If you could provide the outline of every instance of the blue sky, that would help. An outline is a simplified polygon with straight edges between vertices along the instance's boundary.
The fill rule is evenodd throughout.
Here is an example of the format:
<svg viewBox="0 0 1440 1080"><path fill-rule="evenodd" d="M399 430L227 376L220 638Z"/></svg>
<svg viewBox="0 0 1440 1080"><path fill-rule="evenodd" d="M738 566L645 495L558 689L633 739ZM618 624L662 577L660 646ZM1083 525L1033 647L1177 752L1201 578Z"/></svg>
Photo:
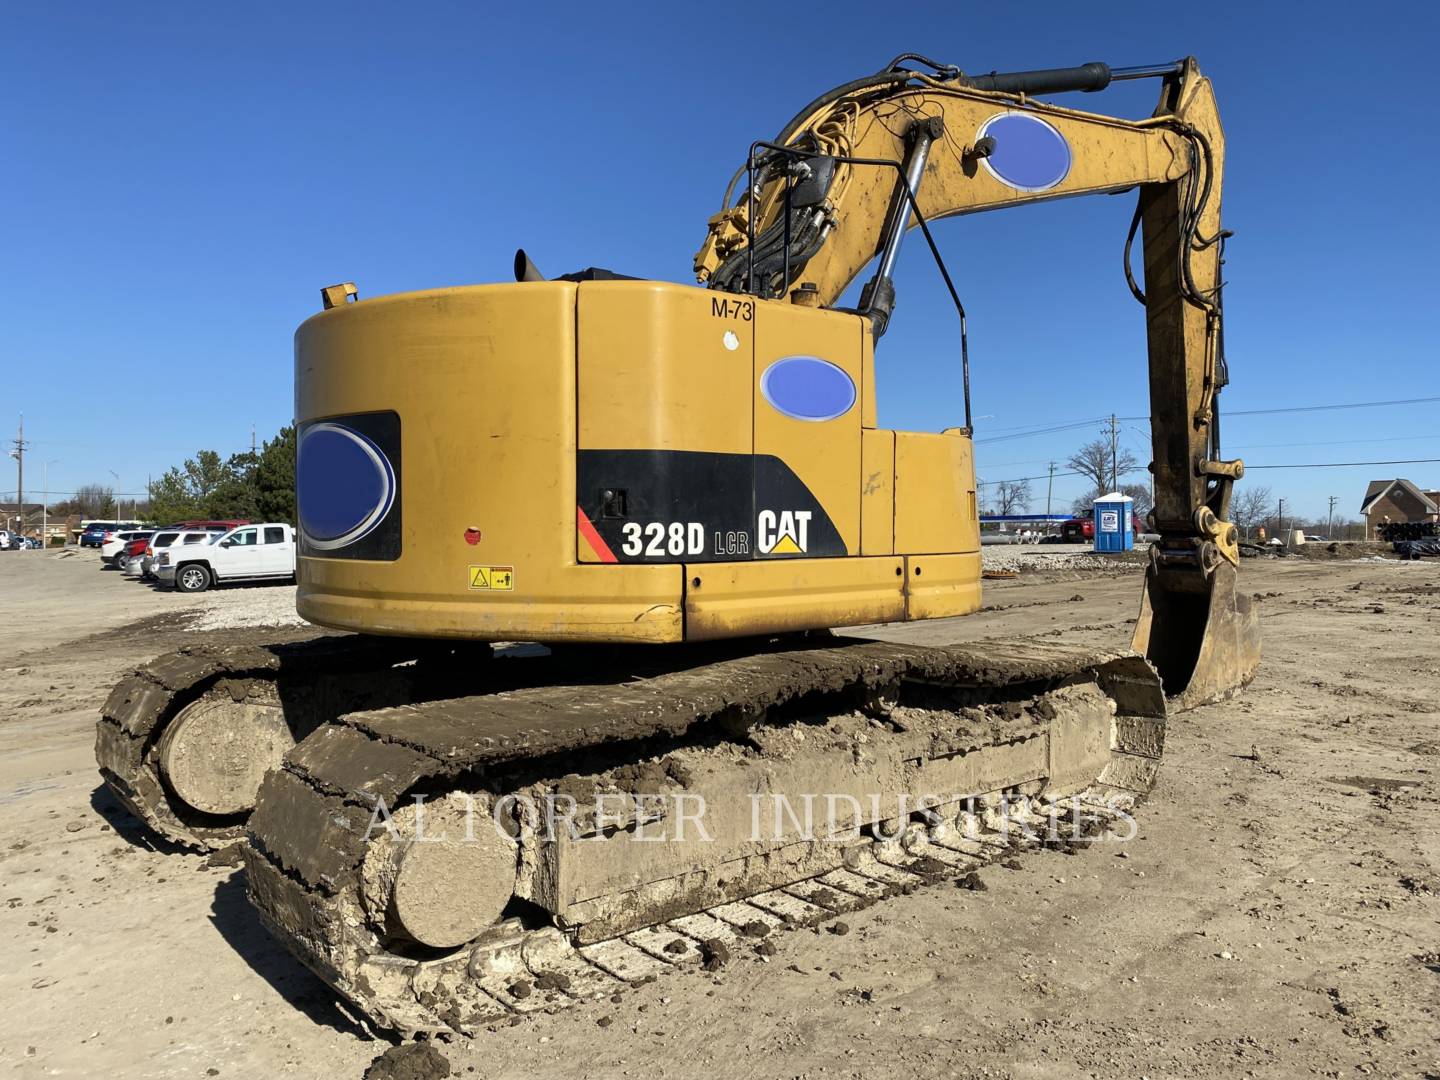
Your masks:
<svg viewBox="0 0 1440 1080"><path fill-rule="evenodd" d="M1440 396L1434 325L1438 219L1429 195L1437 171L1432 64L1440 18L1429 4L1207 4L1158 12L1154 5L912 5L901 12L861 3L806 6L377 4L208 6L79 4L11 6L0 34L0 236L0 434L8 440L22 411L31 445L26 489L38 490L44 460L55 491L98 480L130 492L201 447L233 453L291 419L292 330L319 306L320 286L354 279L364 295L508 279L513 249L522 245L552 274L588 265L689 283L691 257L748 142L768 136L814 95L914 49L978 72L1102 61L1129 66L1194 54L1215 81L1227 134L1228 343L1233 379L1223 404L1239 410ZM1148 413L1142 313L1126 291L1118 259L1134 196L1079 200L941 223L936 232L969 311L979 472L988 481L1041 474L1099 431L1098 417ZM917 236L902 256L897 313L879 353L882 424L922 431L961 420L954 318ZM1225 447L1254 464L1438 457L1436 404L1230 418ZM1254 472L1301 513L1323 516L1330 493L1353 515L1368 479L1399 474L1440 487L1440 464ZM1148 115L1157 87L1149 81L1072 101L1121 115ZM1144 422L1127 422L1121 437L1143 462L1149 458ZM1080 493L1079 479L1058 478L1056 503ZM997 437L1088 420L1045 437ZM0 493L16 483L7 461Z"/></svg>

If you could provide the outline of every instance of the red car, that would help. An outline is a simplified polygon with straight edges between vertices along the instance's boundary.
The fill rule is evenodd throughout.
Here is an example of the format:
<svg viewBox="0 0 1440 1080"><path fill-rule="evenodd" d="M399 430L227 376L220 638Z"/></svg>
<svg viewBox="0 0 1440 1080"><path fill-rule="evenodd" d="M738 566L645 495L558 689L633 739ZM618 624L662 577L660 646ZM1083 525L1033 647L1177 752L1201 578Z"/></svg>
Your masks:
<svg viewBox="0 0 1440 1080"><path fill-rule="evenodd" d="M1092 517L1075 517L1063 523L1060 528L1060 538L1063 543L1079 543L1094 540L1094 523ZM1132 529L1136 536L1145 531L1145 527L1138 514L1132 513Z"/></svg>
<svg viewBox="0 0 1440 1080"><path fill-rule="evenodd" d="M132 558L141 558L145 554L150 542L150 537L147 535L127 542L115 559L115 565L123 570L127 561Z"/></svg>

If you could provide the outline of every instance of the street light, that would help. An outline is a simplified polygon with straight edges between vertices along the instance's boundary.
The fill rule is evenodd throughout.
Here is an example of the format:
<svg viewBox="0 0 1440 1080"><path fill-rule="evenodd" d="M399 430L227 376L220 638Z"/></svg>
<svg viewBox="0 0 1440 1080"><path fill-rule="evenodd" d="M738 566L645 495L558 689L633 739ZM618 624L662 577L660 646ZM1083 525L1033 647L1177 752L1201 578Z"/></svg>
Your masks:
<svg viewBox="0 0 1440 1080"><path fill-rule="evenodd" d="M42 463L42 526L40 539L42 551L48 549L48 464L59 463L59 459L53 459Z"/></svg>
<svg viewBox="0 0 1440 1080"><path fill-rule="evenodd" d="M115 481L116 485L115 506L115 510L117 521L117 525L123 517L120 507L120 494L119 490L121 483L118 473L113 470L107 470Z"/></svg>
<svg viewBox="0 0 1440 1080"><path fill-rule="evenodd" d="M23 493L17 487L17 509L18 513L17 524L15 531L17 534L23 531L23 504L20 498ZM18 463L22 463L21 451L18 447L9 451L9 456ZM6 518L6 527L9 528L11 524L11 517L7 513Z"/></svg>

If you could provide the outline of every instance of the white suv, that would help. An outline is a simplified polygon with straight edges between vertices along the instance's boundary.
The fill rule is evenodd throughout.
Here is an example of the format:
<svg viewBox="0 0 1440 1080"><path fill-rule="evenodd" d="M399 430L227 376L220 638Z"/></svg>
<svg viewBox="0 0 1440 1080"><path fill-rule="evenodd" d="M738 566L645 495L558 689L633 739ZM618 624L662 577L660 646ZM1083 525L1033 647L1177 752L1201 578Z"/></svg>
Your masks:
<svg viewBox="0 0 1440 1080"><path fill-rule="evenodd" d="M100 547L102 565L108 565L121 570L120 559L129 541L141 538L149 538L154 530L127 530L112 533L103 542Z"/></svg>
<svg viewBox="0 0 1440 1080"><path fill-rule="evenodd" d="M167 530L157 531L151 540L142 559L133 559L123 568L127 577L139 577L146 580L155 579L158 559L162 552L174 545L183 547L198 544L207 544L221 535L225 531L219 528L204 530Z"/></svg>
<svg viewBox="0 0 1440 1080"><path fill-rule="evenodd" d="M158 555L154 569L160 582L186 592L201 592L215 584L246 580L293 580L296 568L296 546L292 527L282 523L262 523L236 527L209 544L181 545L173 544Z"/></svg>

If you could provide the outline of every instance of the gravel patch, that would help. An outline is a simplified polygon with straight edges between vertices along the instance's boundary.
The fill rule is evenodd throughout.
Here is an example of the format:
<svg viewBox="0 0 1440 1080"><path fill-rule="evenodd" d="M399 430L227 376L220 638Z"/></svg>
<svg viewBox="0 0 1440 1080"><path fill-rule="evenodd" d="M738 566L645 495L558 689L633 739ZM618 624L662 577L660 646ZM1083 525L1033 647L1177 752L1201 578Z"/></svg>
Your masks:
<svg viewBox="0 0 1440 1080"><path fill-rule="evenodd" d="M1031 571L1096 568L1104 561L1087 546L1077 545L1068 549L1055 545L1033 546L1011 546L989 545L982 547L982 565L984 570Z"/></svg>
<svg viewBox="0 0 1440 1080"><path fill-rule="evenodd" d="M192 624L192 629L211 630L245 627L293 627L310 625L296 613L296 587L292 585L253 585L251 586L222 588L203 594L205 605Z"/></svg>

